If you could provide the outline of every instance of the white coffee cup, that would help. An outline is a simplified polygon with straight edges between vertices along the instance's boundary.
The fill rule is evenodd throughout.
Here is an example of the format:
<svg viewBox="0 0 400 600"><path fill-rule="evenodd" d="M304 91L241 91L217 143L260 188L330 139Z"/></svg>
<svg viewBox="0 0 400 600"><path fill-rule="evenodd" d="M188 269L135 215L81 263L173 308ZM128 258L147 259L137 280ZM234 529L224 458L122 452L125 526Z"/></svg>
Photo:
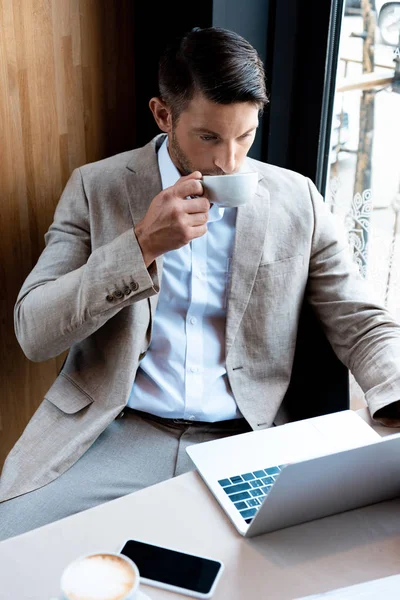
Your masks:
<svg viewBox="0 0 400 600"><path fill-rule="evenodd" d="M61 600L135 600L139 598L140 573L137 567L133 561L124 555L113 553L97 553L82 556L70 563L62 573L60 584L61 592Z"/></svg>
<svg viewBox="0 0 400 600"><path fill-rule="evenodd" d="M243 206L253 197L256 191L258 183L258 172L240 172L235 174L225 175L204 175L201 181L204 188L204 193L211 203L214 203L221 207L227 207L229 208Z"/></svg>

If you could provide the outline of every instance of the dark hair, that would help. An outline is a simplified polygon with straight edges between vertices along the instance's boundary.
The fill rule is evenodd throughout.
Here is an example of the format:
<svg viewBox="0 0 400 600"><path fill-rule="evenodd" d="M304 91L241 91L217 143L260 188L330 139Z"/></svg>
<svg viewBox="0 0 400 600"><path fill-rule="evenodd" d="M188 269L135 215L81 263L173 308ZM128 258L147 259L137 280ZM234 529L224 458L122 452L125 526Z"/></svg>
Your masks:
<svg viewBox="0 0 400 600"><path fill-rule="evenodd" d="M166 49L159 62L159 94L171 109L173 118L177 119L196 93L201 92L208 100L221 104L229 104L237 102L249 102L259 105L260 113L269 100L266 90L264 67L257 52L248 41L236 33L222 28L213 27L204 29L194 28L188 33L172 42Z"/></svg>

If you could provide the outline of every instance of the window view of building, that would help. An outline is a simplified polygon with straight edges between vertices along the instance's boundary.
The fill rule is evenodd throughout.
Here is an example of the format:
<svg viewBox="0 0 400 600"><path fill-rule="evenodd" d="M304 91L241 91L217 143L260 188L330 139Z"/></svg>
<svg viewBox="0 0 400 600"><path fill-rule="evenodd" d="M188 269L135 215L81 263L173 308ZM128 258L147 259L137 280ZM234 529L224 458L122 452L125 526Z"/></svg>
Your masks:
<svg viewBox="0 0 400 600"><path fill-rule="evenodd" d="M330 162L326 198L332 212L344 220L348 233L350 246L361 273L371 284L379 301L389 308L396 317L400 317L400 3L383 0L346 0L341 31L330 147ZM353 394L361 394L353 384Z"/></svg>

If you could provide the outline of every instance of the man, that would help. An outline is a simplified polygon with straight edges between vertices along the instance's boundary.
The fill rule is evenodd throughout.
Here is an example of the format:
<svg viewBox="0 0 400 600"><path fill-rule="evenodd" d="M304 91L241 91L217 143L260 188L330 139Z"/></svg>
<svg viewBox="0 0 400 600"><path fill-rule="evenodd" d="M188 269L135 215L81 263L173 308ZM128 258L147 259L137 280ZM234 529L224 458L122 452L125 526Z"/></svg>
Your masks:
<svg viewBox="0 0 400 600"><path fill-rule="evenodd" d="M282 403L290 379L300 308L306 294L339 358L349 367L366 393L372 416L394 417L400 395L400 328L384 308L374 305L349 253L346 241L313 184L301 175L245 158L255 137L259 115L267 102L263 66L254 48L237 34L219 28L193 30L166 50L159 67L160 96L150 100L150 107L162 134L145 146L75 170L67 184L45 238L46 247L20 291L15 308L15 331L26 356L37 362L70 350L61 372L8 457L1 477L0 532L3 539L192 469L184 448L189 444L271 426ZM230 174L242 170L259 172L257 196L240 209L220 209L205 197L200 180L203 174Z"/></svg>

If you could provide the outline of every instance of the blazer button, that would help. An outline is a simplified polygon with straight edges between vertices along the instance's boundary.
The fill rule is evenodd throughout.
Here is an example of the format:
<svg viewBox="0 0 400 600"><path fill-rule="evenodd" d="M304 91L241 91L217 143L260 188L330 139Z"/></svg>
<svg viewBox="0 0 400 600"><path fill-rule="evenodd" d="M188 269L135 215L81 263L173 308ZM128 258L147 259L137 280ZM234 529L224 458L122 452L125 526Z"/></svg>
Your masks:
<svg viewBox="0 0 400 600"><path fill-rule="evenodd" d="M130 287L125 287L123 291L125 295L129 296L128 295L131 293L132 289L131 291Z"/></svg>
<svg viewBox="0 0 400 600"><path fill-rule="evenodd" d="M115 290L113 293L114 298L119 299L123 297L123 292L120 290Z"/></svg>
<svg viewBox="0 0 400 600"><path fill-rule="evenodd" d="M130 287L132 291L136 291L139 287L139 284L135 281L133 280L132 282L131 280Z"/></svg>
<svg viewBox="0 0 400 600"><path fill-rule="evenodd" d="M106 300L109 302L113 302L114 300L114 299L113 295L108 294L106 297Z"/></svg>

